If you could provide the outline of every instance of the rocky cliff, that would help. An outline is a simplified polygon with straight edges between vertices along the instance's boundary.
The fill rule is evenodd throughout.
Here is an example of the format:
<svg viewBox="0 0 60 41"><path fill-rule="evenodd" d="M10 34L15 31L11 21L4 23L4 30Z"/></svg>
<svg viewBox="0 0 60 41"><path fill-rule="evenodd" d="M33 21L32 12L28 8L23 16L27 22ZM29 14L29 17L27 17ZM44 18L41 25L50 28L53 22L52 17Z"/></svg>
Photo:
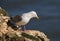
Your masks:
<svg viewBox="0 0 60 41"><path fill-rule="evenodd" d="M0 7L0 41L50 41L50 39L48 39L46 35L42 32L35 30L29 30L25 32L21 30L21 28L16 29L16 30L12 28L12 27L7 24L8 20L10 20L10 18L6 12L5 10Z"/></svg>

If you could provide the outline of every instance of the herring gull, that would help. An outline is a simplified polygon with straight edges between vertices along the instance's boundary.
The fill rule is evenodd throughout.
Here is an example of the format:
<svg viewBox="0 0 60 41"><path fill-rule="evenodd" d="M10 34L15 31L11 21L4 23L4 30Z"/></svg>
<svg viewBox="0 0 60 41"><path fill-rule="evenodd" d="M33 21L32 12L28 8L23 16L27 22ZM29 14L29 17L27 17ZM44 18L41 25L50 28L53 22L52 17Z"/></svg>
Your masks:
<svg viewBox="0 0 60 41"><path fill-rule="evenodd" d="M22 15L18 15L11 17L11 19L8 23L8 24L13 26L14 25L19 27L20 26L24 26L24 30L26 30L25 25L29 22L31 18L35 18L39 19L39 18L36 12L35 11L31 11L27 13L23 13Z"/></svg>

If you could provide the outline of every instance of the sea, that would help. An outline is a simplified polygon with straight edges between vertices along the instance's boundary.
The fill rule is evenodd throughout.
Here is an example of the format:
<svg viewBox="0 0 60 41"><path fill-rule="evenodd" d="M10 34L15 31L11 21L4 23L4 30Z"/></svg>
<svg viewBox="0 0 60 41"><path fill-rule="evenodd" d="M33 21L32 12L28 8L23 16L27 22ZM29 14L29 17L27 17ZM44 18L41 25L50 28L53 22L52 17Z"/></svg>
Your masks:
<svg viewBox="0 0 60 41"><path fill-rule="evenodd" d="M31 30L37 30L45 33L50 40L51 41L60 41L60 0L0 0L0 7L4 8L7 12L8 12L9 16L13 16L18 15L32 11L36 11L37 15L38 13L39 19L40 20L34 19L36 18L31 19L29 23L26 25L26 29Z"/></svg>

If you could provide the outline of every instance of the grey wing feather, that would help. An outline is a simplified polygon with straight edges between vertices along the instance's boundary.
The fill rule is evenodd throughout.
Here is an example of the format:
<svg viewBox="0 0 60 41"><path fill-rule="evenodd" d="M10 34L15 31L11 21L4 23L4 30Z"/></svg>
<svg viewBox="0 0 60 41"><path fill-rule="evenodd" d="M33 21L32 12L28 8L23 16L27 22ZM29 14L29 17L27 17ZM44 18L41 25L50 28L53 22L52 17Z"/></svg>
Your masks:
<svg viewBox="0 0 60 41"><path fill-rule="evenodd" d="M11 17L12 22L13 21L14 22L18 22L22 20L22 17L18 15L17 15L13 17Z"/></svg>

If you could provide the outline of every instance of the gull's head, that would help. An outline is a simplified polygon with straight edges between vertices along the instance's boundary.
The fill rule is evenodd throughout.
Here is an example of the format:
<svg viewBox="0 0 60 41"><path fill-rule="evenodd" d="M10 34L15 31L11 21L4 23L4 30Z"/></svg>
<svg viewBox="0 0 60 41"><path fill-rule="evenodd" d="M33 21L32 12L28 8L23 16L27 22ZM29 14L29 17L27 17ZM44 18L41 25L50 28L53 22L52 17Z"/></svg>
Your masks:
<svg viewBox="0 0 60 41"><path fill-rule="evenodd" d="M32 17L39 19L39 18L36 12L35 11L31 11L30 13Z"/></svg>

